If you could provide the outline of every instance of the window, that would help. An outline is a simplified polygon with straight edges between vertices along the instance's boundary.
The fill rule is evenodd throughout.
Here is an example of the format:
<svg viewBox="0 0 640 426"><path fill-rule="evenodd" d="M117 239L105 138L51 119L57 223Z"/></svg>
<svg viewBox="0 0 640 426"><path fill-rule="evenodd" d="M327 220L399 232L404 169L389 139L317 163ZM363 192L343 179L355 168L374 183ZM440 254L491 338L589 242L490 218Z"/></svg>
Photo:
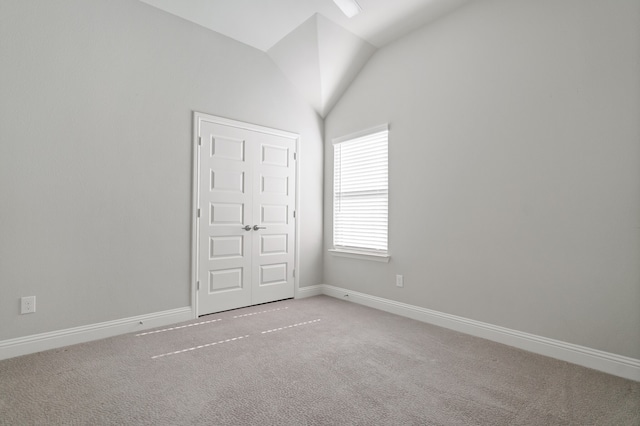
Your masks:
<svg viewBox="0 0 640 426"><path fill-rule="evenodd" d="M383 126L334 140L334 170L333 241L332 253L388 261L388 126Z"/></svg>

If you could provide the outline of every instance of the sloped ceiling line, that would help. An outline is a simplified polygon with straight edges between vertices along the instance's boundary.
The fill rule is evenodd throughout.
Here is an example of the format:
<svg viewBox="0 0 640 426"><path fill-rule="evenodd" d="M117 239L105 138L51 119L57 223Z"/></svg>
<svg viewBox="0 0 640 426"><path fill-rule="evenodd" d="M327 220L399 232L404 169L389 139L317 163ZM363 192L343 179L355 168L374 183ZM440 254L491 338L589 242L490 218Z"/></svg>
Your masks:
<svg viewBox="0 0 640 426"><path fill-rule="evenodd" d="M376 50L374 46L347 31L320 14L315 14L266 52L280 69L320 115L323 119Z"/></svg>
<svg viewBox="0 0 640 426"><path fill-rule="evenodd" d="M266 52L302 95L322 117L326 116L369 59L377 49L422 26L474 0L358 0L364 11L351 19L347 18L331 0L191 0L187 1L167 0L139 0L145 3Z"/></svg>

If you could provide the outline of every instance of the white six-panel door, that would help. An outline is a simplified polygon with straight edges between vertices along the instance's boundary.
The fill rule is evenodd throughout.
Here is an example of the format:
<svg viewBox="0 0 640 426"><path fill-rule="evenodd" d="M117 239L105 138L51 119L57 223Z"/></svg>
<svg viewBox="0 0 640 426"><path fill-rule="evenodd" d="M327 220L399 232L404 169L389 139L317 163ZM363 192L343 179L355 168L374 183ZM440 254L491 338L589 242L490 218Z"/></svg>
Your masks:
<svg viewBox="0 0 640 426"><path fill-rule="evenodd" d="M295 153L297 136L289 133L205 115L195 114L195 129L198 141L197 152L198 174L196 207L200 210L196 228L196 280L199 284L197 292L197 311L199 315L293 297L294 293L295 235Z"/></svg>

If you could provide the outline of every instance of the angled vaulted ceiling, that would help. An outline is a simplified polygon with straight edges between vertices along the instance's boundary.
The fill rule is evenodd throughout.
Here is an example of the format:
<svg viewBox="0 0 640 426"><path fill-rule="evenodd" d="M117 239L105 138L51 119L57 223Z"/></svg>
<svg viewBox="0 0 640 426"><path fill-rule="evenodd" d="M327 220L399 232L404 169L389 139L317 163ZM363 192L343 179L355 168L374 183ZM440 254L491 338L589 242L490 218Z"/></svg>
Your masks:
<svg viewBox="0 0 640 426"><path fill-rule="evenodd" d="M337 101L375 50L415 29L448 13L471 0L357 0L364 11L351 19L347 18L331 0L139 0L148 4L200 25L266 52L323 118Z"/></svg>
<svg viewBox="0 0 640 426"><path fill-rule="evenodd" d="M315 14L301 25L286 36L267 52L282 71L298 89L320 115L324 117L337 101L339 97L348 86L376 49L375 47L319 14Z"/></svg>

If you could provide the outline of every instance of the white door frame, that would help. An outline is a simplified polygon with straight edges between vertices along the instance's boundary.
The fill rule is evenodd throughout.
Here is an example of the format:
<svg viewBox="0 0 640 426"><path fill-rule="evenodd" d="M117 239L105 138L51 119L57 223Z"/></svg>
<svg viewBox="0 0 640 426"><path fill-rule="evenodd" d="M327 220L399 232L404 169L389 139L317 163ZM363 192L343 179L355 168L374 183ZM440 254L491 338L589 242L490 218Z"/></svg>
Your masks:
<svg viewBox="0 0 640 426"><path fill-rule="evenodd" d="M204 121L227 126L294 139L296 156L295 167L295 221L294 258L294 297L297 297L299 290L299 257L298 253L300 232L299 227L300 222L299 205L300 186L299 181L299 135L294 133L225 118L194 111L193 116L193 174L192 217L191 280L191 305L194 319L199 316L198 307L198 291L197 287L199 238L199 223L198 219L200 192L200 153L201 143L199 135L200 123Z"/></svg>

